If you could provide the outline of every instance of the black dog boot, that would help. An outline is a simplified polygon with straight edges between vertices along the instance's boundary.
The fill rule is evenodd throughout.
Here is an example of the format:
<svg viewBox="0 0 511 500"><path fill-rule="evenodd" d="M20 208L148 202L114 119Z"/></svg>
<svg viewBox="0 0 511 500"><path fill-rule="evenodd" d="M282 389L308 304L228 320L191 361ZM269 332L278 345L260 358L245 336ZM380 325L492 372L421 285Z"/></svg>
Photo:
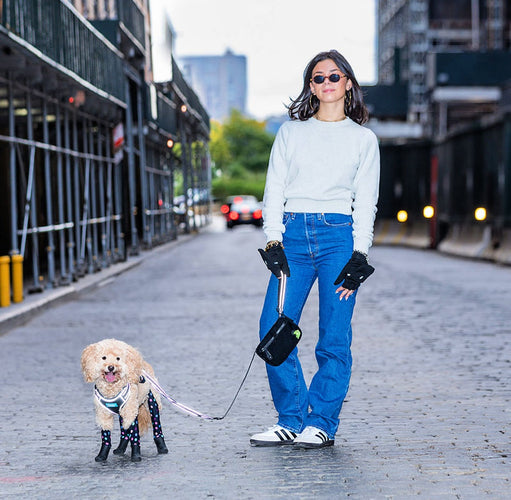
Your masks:
<svg viewBox="0 0 511 500"><path fill-rule="evenodd" d="M134 462L139 462L141 461L140 444L137 444L132 442L131 449L131 461Z"/></svg>
<svg viewBox="0 0 511 500"><path fill-rule="evenodd" d="M95 462L103 462L107 460L108 455L111 448L111 432L108 430L102 430L101 433L102 441L102 445L99 453L95 458Z"/></svg>
<svg viewBox="0 0 511 500"><path fill-rule="evenodd" d="M168 449L165 443L163 435L159 437L154 438L154 441L157 448L158 454L168 454Z"/></svg>
<svg viewBox="0 0 511 500"><path fill-rule="evenodd" d="M125 452L127 448L129 441L129 439L127 438L122 438L121 436L121 439L117 448L113 450L113 453L116 455L123 455Z"/></svg>
<svg viewBox="0 0 511 500"><path fill-rule="evenodd" d="M95 457L95 461L98 462L103 462L107 460L108 456L111 446L106 445L102 444L99 454Z"/></svg>

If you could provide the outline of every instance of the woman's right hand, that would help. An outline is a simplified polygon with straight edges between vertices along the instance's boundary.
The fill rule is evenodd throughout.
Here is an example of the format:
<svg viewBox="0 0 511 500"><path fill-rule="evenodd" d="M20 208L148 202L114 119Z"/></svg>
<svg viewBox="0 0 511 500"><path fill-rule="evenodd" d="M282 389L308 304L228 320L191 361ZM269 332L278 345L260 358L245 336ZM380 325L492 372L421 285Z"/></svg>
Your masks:
<svg viewBox="0 0 511 500"><path fill-rule="evenodd" d="M290 277L290 272L286 256L282 244L278 244L270 247L265 250L259 248L258 250L264 262L269 270L279 279L281 275L281 270L286 276Z"/></svg>

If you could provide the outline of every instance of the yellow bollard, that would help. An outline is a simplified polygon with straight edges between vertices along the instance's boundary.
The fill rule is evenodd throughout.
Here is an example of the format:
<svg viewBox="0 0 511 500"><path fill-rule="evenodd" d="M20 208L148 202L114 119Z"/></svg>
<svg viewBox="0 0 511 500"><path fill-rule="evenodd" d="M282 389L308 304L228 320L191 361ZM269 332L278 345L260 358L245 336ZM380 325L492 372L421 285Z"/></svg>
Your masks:
<svg viewBox="0 0 511 500"><path fill-rule="evenodd" d="M10 270L9 266L10 262L10 258L7 256L1 256L0 259L0 307L6 307L10 305L10 293L11 295L10 286Z"/></svg>
<svg viewBox="0 0 511 500"><path fill-rule="evenodd" d="M22 302L23 298L23 256L16 254L11 257L12 263L12 299L14 303Z"/></svg>

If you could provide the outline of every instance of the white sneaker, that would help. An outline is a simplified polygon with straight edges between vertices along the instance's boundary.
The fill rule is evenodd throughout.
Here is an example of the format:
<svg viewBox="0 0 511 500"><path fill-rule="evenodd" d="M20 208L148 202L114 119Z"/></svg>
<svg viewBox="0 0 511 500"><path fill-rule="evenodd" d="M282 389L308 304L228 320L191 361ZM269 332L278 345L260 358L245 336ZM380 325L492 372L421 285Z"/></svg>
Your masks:
<svg viewBox="0 0 511 500"><path fill-rule="evenodd" d="M286 429L279 425L275 425L271 427L266 431L261 433L255 434L251 437L250 442L252 446L273 446L288 445L292 444L297 435L295 432Z"/></svg>
<svg viewBox="0 0 511 500"><path fill-rule="evenodd" d="M334 445L334 440L329 438L325 431L315 427L311 426L307 426L293 441L293 445L298 447L305 448L320 448Z"/></svg>

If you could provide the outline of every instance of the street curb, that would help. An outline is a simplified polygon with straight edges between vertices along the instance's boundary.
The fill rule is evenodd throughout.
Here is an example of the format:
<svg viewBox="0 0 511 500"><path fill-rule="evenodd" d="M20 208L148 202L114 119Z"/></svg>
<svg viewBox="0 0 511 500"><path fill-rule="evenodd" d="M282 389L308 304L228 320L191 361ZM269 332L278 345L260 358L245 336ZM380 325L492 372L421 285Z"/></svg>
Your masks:
<svg viewBox="0 0 511 500"><path fill-rule="evenodd" d="M71 285L45 291L41 294L27 295L21 303L13 304L5 308L0 309L0 337L14 328L22 325L47 308L76 298L82 294L105 285L117 276L139 265L146 259L161 252L170 250L179 245L187 242L200 233L183 234L177 239L149 250L124 262L114 264L96 273L87 275Z"/></svg>

